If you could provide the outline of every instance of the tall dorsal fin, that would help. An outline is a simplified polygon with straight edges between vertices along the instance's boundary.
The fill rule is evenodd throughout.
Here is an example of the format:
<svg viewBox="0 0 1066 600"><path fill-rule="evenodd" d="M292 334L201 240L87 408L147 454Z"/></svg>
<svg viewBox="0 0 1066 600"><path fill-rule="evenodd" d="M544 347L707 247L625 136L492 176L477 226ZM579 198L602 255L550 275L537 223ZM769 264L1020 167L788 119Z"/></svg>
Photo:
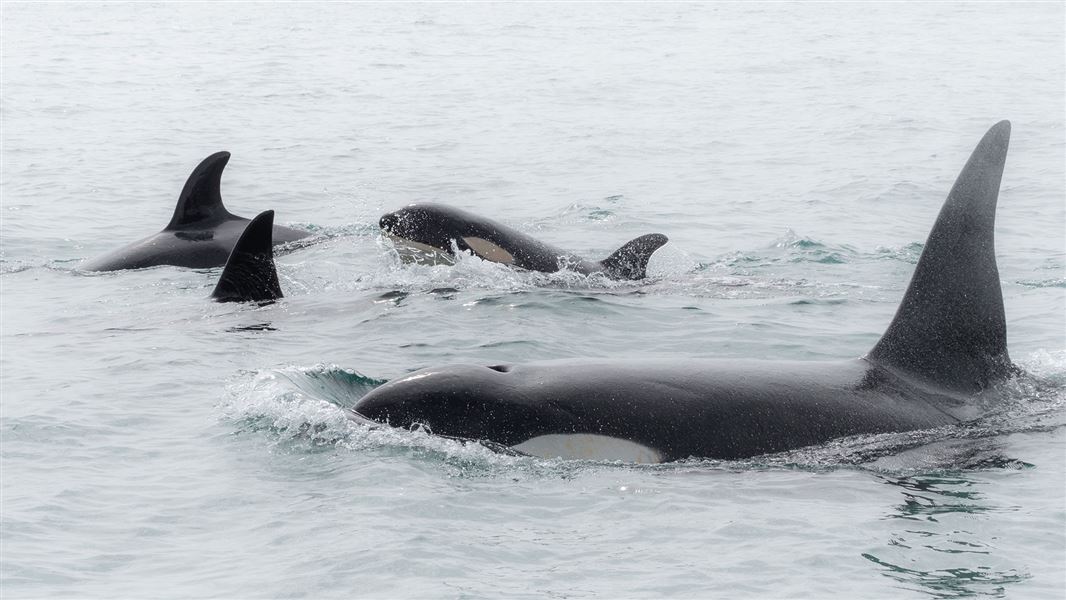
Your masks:
<svg viewBox="0 0 1066 600"><path fill-rule="evenodd" d="M600 263L606 272L613 278L635 280L645 278L648 261L653 253L668 242L667 236L658 233L643 235L625 244L607 258Z"/></svg>
<svg viewBox="0 0 1066 600"><path fill-rule="evenodd" d="M212 225L232 216L223 205L220 192L220 180L224 169L230 157L230 152L222 151L205 158L192 172L188 178L181 193L172 218L165 230L179 229L192 224L205 225Z"/></svg>
<svg viewBox="0 0 1066 600"><path fill-rule="evenodd" d="M211 298L221 302L269 301L283 297L273 259L272 236L274 211L268 209L251 220L232 250Z"/></svg>
<svg viewBox="0 0 1066 600"><path fill-rule="evenodd" d="M985 388L1015 371L1007 352L1005 316L994 246L994 225L997 200L1010 136L1010 121L1001 121L991 128L976 147L952 188L925 245L911 281L892 323L867 357L872 361L950 389L972 393Z"/></svg>

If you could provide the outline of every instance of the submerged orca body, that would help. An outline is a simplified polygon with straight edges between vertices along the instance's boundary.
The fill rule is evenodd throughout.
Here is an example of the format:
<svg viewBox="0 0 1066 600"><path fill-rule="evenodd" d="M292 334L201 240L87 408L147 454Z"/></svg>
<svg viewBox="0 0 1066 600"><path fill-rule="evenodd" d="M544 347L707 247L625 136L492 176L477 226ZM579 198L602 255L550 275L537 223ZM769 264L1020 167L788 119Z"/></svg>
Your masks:
<svg viewBox="0 0 1066 600"><path fill-rule="evenodd" d="M229 152L219 152L204 159L193 171L185 183L170 223L162 231L102 256L85 262L79 268L85 271L105 271L142 268L161 265L171 265L195 268L209 268L223 265L249 220L229 213L222 203L220 191L221 175L230 157ZM273 226L273 240L276 245L308 237L309 233L282 226Z"/></svg>
<svg viewBox="0 0 1066 600"><path fill-rule="evenodd" d="M507 447L534 456L643 462L671 461L690 457L737 459L819 444L843 436L917 430L969 420L979 415L974 396L1017 372L1007 353L1004 311L993 241L995 210L1011 127L1005 120L993 126L977 146L944 203L895 318L874 348L864 358L834 362L784 362L733 360L561 362L487 366L463 365L427 368L389 382L360 398L351 417L406 428L420 425L439 435L489 442L490 447Z"/></svg>
<svg viewBox="0 0 1066 600"><path fill-rule="evenodd" d="M419 262L454 262L454 249L471 253L485 260L509 265L523 269L552 273L567 268L583 274L602 273L614 279L638 280L645 277L647 263L653 253L667 242L668 238L661 234L648 234L632 240L602 261L589 261L540 241L528 235L496 222L453 207L435 204L413 204L381 217L379 224L384 234L393 241L403 259Z"/></svg>

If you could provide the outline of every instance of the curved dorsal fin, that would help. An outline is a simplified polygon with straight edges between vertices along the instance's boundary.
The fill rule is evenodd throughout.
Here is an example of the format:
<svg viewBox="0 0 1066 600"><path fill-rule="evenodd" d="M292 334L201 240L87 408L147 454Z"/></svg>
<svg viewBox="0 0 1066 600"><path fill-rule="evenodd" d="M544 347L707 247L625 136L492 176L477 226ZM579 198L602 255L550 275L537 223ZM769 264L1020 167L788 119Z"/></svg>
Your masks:
<svg viewBox="0 0 1066 600"><path fill-rule="evenodd" d="M1015 372L1007 352L1005 316L994 247L994 224L997 200L1010 136L1010 122L1002 121L991 128L979 143L954 184L930 234L904 297L890 326L866 358L949 389L973 393Z"/></svg>
<svg viewBox="0 0 1066 600"><path fill-rule="evenodd" d="M658 233L643 235L625 244L607 258L600 262L605 272L613 278L635 280L645 278L648 261L653 253L668 242L667 236Z"/></svg>
<svg viewBox="0 0 1066 600"><path fill-rule="evenodd" d="M171 220L165 230L179 229L192 224L211 225L233 216L223 206L220 191L220 180L224 169L230 157L230 152L222 151L205 158L192 172L184 185Z"/></svg>
<svg viewBox="0 0 1066 600"><path fill-rule="evenodd" d="M274 211L268 209L251 220L232 250L218 282L211 296L215 300L222 302L269 301L283 297L273 259L272 236Z"/></svg>

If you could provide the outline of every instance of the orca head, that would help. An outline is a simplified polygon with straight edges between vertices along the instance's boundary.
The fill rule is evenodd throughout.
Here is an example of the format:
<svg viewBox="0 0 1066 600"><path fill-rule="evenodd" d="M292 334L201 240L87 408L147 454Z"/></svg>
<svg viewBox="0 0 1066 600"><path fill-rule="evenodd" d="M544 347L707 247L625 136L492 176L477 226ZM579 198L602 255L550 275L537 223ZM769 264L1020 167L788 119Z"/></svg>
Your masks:
<svg viewBox="0 0 1066 600"><path fill-rule="evenodd" d="M530 388L527 377L514 373L511 365L484 366L465 364L423 369L391 381L365 395L353 408L356 420L381 423L407 429L420 428L433 434L445 437L486 442L509 451L550 459L554 458L643 463L658 463L664 460L665 453L645 443L589 428L575 420L575 416L562 405L536 401L537 390Z"/></svg>
<svg viewBox="0 0 1066 600"><path fill-rule="evenodd" d="M468 241L484 242L485 232L494 229L477 216L448 206L433 204L412 204L380 217L379 223L382 233L393 242L403 261L433 264L450 264L455 262L455 249L462 251L473 251ZM500 260L496 262L509 262Z"/></svg>
<svg viewBox="0 0 1066 600"><path fill-rule="evenodd" d="M509 372L510 367L462 364L423 369L392 380L364 396L353 409L358 415L377 422L403 428L423 427L435 434L466 439L487 439L509 446L529 438L529 432L539 429L538 423L543 417L541 410L521 401L521 393Z"/></svg>

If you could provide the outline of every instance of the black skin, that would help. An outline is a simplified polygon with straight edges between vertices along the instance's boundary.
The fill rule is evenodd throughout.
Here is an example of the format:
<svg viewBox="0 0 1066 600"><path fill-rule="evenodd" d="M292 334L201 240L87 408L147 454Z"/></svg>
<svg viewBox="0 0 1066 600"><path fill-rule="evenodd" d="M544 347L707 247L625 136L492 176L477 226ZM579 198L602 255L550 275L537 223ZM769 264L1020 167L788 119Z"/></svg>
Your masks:
<svg viewBox="0 0 1066 600"><path fill-rule="evenodd" d="M267 303L283 297L273 258L272 237L273 211L264 211L250 222L237 242L232 251L211 297L220 302L242 302L253 301L261 303Z"/></svg>
<svg viewBox="0 0 1066 600"><path fill-rule="evenodd" d="M106 271L143 268L162 265L170 265L193 268L210 268L224 265L232 249L251 220L229 213L222 204L219 187L222 172L230 156L228 152L219 152L203 160L190 175L183 189L170 224L161 231L104 255L84 262L79 268L84 271ZM276 224L273 228L273 244L278 245L309 237L309 233Z"/></svg>
<svg viewBox="0 0 1066 600"><path fill-rule="evenodd" d="M610 277L620 279L640 279L646 276L645 268L652 253L668 241L663 234L649 234L633 240L603 261L589 261L570 252L543 242L505 225L460 209L444 205L428 203L410 205L381 217L379 224L382 231L388 235L430 246L451 255L453 243L460 251L473 252L463 239L473 237L487 240L510 253L514 259L513 266L523 269L551 273L566 268L582 274L603 273Z"/></svg>
<svg viewBox="0 0 1066 600"><path fill-rule="evenodd" d="M465 439L482 439L510 447L540 435L564 433L591 433L630 440L657 450L665 462L692 457L736 459L812 445L847 435L915 430L950 424L972 416L966 406L966 398L941 391L931 393L862 359L829 363L720 360L673 362L554 362L492 367L461 365L424 369L387 383L364 396L353 409L367 419L400 427L426 425L434 434Z"/></svg>
<svg viewBox="0 0 1066 600"><path fill-rule="evenodd" d="M818 444L844 436L925 429L978 417L982 409L974 398L995 399L995 385L1019 372L1007 354L1005 318L994 252L994 215L1010 134L1010 124L1004 120L990 129L974 151L944 203L895 318L869 355L861 359L825 363L724 360L657 362L571 362L489 366L457 365L422 369L372 390L354 406L355 415L397 427L428 426L434 434L513 446L546 434L596 434L629 440L657 450L664 461L691 458L737 459Z"/></svg>

